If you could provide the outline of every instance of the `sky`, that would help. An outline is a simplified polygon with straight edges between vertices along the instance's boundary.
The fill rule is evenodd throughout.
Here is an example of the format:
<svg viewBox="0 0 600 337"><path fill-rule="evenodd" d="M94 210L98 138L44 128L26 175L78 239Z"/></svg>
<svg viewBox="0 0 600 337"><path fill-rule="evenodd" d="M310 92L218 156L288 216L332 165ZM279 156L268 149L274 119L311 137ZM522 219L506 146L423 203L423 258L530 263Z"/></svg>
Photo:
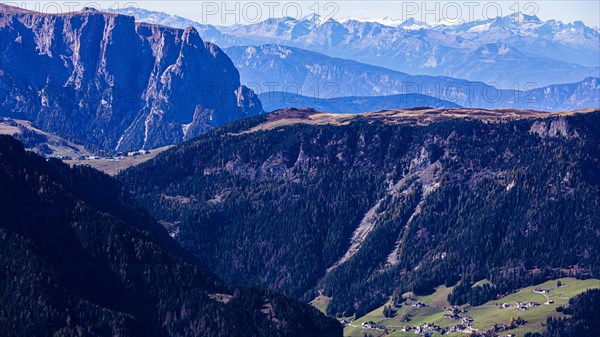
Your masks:
<svg viewBox="0 0 600 337"><path fill-rule="evenodd" d="M290 16L297 18L312 14L318 14L322 17L335 19L352 18L371 19L392 18L386 22L403 21L410 17L430 23L445 22L469 21L507 15L518 11L531 15L536 15L543 20L555 19L565 22L583 21L587 26L600 27L600 1L596 0L560 1L556 0L532 1L503 0L499 1L478 1L474 0L454 1L443 0L439 1L424 0L406 1L389 0L385 1L350 0L336 1L294 1L258 0L244 1L222 0L201 1L193 0L125 0L67 1L38 1L2 0L2 2L34 10L49 12L72 9L78 10L86 6L100 8L121 8L133 6L178 15L202 23L218 25L244 24L260 22L272 17Z"/></svg>

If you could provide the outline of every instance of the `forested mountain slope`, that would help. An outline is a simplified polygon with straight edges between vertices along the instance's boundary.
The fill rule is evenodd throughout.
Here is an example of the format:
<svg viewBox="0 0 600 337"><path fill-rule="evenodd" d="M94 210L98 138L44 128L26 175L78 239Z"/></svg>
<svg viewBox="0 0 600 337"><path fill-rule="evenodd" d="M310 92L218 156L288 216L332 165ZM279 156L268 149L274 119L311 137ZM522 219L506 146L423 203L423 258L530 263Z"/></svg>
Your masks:
<svg viewBox="0 0 600 337"><path fill-rule="evenodd" d="M70 168L56 159L49 161L23 149L21 143L8 136L0 136L0 264L2 271L0 278L0 335L5 336L224 336L341 336L341 327L334 321L326 318L309 306L283 296L261 290L227 286L169 237L166 230L135 202L114 179L88 167Z"/></svg>
<svg viewBox="0 0 600 337"><path fill-rule="evenodd" d="M122 173L119 177L156 218L168 227L174 236L226 280L266 286L309 301L319 291L333 298L328 311L340 314L365 313L388 300L391 294L412 291L423 293L440 284L453 284L462 279L456 298L490 299L501 293L556 275L599 277L600 229L600 110L552 114L517 110L415 109L356 115L323 114L312 110L288 110L235 122L168 151L144 164ZM469 285L486 277L496 286L483 289Z"/></svg>

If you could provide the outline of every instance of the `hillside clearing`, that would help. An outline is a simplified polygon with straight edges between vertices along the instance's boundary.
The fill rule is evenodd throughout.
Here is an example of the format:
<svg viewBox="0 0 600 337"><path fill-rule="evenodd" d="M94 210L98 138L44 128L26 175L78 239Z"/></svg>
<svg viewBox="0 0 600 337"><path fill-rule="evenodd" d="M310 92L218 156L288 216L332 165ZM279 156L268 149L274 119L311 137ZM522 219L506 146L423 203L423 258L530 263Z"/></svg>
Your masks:
<svg viewBox="0 0 600 337"><path fill-rule="evenodd" d="M556 306L568 306L569 299L589 289L600 288L600 280L596 279L580 280L569 278L561 278L562 286L557 288L558 279L548 281L544 283L520 289L511 294L476 307L466 307L466 312L458 315L473 317L473 329L480 331L485 331L495 324L508 324L511 317L515 319L520 317L526 321L524 325L515 329L503 331L502 334L513 333L518 337L522 337L526 332L543 332L543 324L549 316L558 317L565 317L564 314L556 312ZM443 328L448 328L461 322L443 316L451 312L443 308L451 308L447 301L447 296L452 290L442 285L438 287L433 294L420 297L410 293L404 294L406 301L398 308L394 317L386 318L383 313L383 306L352 322L344 330L344 336L351 337L362 337L366 331L374 336L384 336L383 328L388 329L388 336L415 336L414 330L406 332L400 329L405 326L422 326L427 323L437 325ZM515 306L517 302L529 303L536 302L540 304L523 311ZM371 321L382 330L361 328L362 323ZM446 336L467 336L468 334L460 332L443 335ZM535 289L549 290L549 294L534 293ZM419 302L427 305L422 307L416 307L412 305ZM505 303L511 306L504 309L500 308ZM480 284L488 283L490 281L482 280ZM440 332L432 334L434 336L441 336ZM391 306L392 302L387 302L385 306ZM405 318L409 318L409 322L402 321Z"/></svg>

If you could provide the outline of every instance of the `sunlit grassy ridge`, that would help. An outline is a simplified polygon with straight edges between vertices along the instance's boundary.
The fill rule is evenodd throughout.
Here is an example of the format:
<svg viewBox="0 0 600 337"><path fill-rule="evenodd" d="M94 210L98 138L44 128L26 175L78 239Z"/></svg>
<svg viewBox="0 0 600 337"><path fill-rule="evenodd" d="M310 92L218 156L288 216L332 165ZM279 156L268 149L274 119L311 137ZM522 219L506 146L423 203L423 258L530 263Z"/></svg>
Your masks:
<svg viewBox="0 0 600 337"><path fill-rule="evenodd" d="M467 312L461 315L471 316L474 320L473 328L479 331L484 331L494 324L508 324L511 317L515 319L520 317L526 321L524 325L516 329L503 332L503 334L512 333L522 337L526 332L538 332L543 331L543 324L548 316L559 317L565 317L562 313L555 312L557 306L568 306L569 299L589 289L600 288L600 280L596 279L580 280L569 278L561 278L562 286L558 289L556 280L551 280L544 283L521 289L511 294L476 307L467 307ZM440 286L430 295L420 297L413 294L405 294L404 296L427 304L427 306L419 308L409 305L414 302L409 300L398 309L394 318L385 318L383 312L383 306L352 322L344 329L344 335L350 337L362 337L366 331L374 336L383 336L383 331L363 329L360 325L364 322L373 321L379 326L387 327L388 336L415 336L414 331L406 332L400 331L400 326L416 326L431 322L445 328L460 322L442 316L450 311L443 309L451 307L447 300L447 295L451 292L451 288ZM518 302L540 302L540 306L524 311L513 306ZM551 292L546 295L533 292L535 288L547 289ZM466 333L452 333L444 336L466 336ZM504 302L512 305L505 309L499 309ZM403 322L402 318L406 315L410 317L410 322ZM555 302L549 305L545 304L549 299ZM389 301L386 306L393 305Z"/></svg>
<svg viewBox="0 0 600 337"><path fill-rule="evenodd" d="M492 122L500 122L515 119L526 119L565 116L596 111L598 109L591 109L552 113L540 111L508 109L475 109L459 108L449 109L419 108L391 110L385 110L359 114L347 114L325 113L310 109L300 109L288 108L270 114L266 121L246 131L251 132L263 130L269 130L284 126L297 124L320 125L345 125L352 121L361 119L376 120L392 124L408 124L423 125L455 119L474 119Z"/></svg>

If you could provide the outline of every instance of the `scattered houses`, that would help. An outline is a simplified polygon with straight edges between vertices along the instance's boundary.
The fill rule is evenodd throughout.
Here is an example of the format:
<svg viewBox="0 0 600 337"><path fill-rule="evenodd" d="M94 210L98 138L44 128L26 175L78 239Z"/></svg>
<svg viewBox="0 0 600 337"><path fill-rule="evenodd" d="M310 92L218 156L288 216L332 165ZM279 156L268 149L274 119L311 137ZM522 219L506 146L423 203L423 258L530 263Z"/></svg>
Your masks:
<svg viewBox="0 0 600 337"><path fill-rule="evenodd" d="M126 152L118 152L115 156L111 157L106 157L95 155L86 156L82 155L79 155L74 158L67 156L59 156L61 155L54 156L50 156L50 157L59 159L64 160L70 160L77 159L75 160L86 161L84 160L91 161L104 160L117 161L122 160L126 157L137 157L137 156L150 154L150 150L136 150L138 151L133 151L125 153Z"/></svg>
<svg viewBox="0 0 600 337"><path fill-rule="evenodd" d="M533 308L541 306L541 303L533 301L531 302L526 302L528 303L517 301L514 305L515 308L525 311L531 308ZM504 303L498 308L503 309L510 308L510 304L506 303ZM550 300L544 304L550 304L554 303L554 301ZM547 303L550 302L551 301L551 303Z"/></svg>
<svg viewBox="0 0 600 337"><path fill-rule="evenodd" d="M521 301L517 302L516 301L515 307L521 310L525 311L529 309L529 308L526 303L520 302Z"/></svg>
<svg viewBox="0 0 600 337"><path fill-rule="evenodd" d="M136 151L132 151L127 153L127 156L130 157L135 157L141 155L148 154L151 152L147 150L138 150Z"/></svg>
<svg viewBox="0 0 600 337"><path fill-rule="evenodd" d="M367 321L369 322L363 322L361 325L362 328L374 328L374 325L375 323L371 321Z"/></svg>
<svg viewBox="0 0 600 337"><path fill-rule="evenodd" d="M445 318L457 320L460 320L461 318L457 313L454 313L450 314L444 314L443 317Z"/></svg>

